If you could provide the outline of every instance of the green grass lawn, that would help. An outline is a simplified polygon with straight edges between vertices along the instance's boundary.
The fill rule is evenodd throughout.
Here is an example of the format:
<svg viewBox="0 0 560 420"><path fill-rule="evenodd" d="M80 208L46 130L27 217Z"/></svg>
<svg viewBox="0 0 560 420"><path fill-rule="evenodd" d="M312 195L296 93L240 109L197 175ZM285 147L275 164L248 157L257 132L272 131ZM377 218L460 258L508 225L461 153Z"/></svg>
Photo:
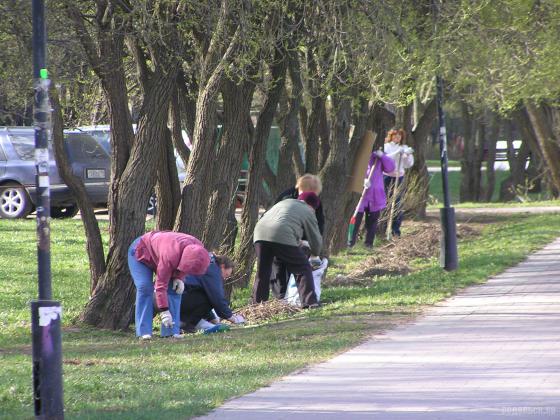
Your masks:
<svg viewBox="0 0 560 420"><path fill-rule="evenodd" d="M72 324L88 297L89 279L83 234L79 220L52 221L52 264L54 297L63 304L64 388L66 419L183 419L206 412L231 397L249 392L297 369L327 359L344 350L363 341L366 337L412 317L425 305L431 305L451 295L464 286L481 282L521 260L528 254L552 240L560 230L560 218L556 215L508 217L486 227L480 237L459 244L460 269L450 273L441 271L436 257L415 261L417 271L409 275L374 277L366 287L337 287L324 290L322 298L325 305L320 309L261 325L236 328L224 334L191 336L181 341L157 338L145 344L136 340L133 333L98 330ZM0 219L0 324L0 419L24 419L33 417L31 374L29 302L37 296L35 220L13 221ZM358 247L332 258L329 275L348 272L367 255L365 249Z"/></svg>
<svg viewBox="0 0 560 420"><path fill-rule="evenodd" d="M429 167L437 167L439 168L441 164L440 160L435 159L437 160L428 159L427 161L426 159L426 165ZM460 167L461 165L461 161L457 160L448 160L448 167Z"/></svg>
<svg viewBox="0 0 560 420"><path fill-rule="evenodd" d="M535 207L553 207L560 206L560 200L552 200L540 201L536 201L516 202L505 202L507 203L499 202L488 203L472 202L468 202L455 204L454 207L467 209L472 208L496 208ZM429 206L429 208L436 208L436 206ZM441 207L440 203L437 207Z"/></svg>
<svg viewBox="0 0 560 420"><path fill-rule="evenodd" d="M438 172L434 173L430 173L430 178L429 193L432 197L432 201L439 203L443 203L443 194L441 173ZM449 191L452 205L459 203L460 194L461 172L455 171L449 171L448 174ZM495 184L496 186L494 190L492 201L497 201L499 196L499 187L502 181L506 179L509 175L509 171L496 171Z"/></svg>

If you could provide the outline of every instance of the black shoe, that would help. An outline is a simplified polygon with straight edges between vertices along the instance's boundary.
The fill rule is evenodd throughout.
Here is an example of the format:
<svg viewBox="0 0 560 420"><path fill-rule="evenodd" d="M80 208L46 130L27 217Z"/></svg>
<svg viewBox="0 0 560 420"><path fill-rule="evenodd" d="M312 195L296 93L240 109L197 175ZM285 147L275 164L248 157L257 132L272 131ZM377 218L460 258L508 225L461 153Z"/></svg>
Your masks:
<svg viewBox="0 0 560 420"><path fill-rule="evenodd" d="M303 306L303 309L316 309L321 307L321 304L319 303L314 303L309 305Z"/></svg>

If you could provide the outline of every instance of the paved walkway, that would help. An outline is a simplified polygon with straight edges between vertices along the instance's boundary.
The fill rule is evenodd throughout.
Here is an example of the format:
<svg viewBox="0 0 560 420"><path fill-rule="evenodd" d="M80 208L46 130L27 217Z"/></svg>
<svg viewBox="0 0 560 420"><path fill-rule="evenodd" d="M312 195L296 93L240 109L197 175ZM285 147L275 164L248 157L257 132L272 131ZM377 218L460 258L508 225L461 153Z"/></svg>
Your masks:
<svg viewBox="0 0 560 420"><path fill-rule="evenodd" d="M519 214L531 214L560 213L560 206L538 206L526 207L521 206L517 207L482 207L478 208L464 207L465 208L455 207L455 213L458 215L496 215ZM431 209L426 211L428 215L439 215L439 209Z"/></svg>
<svg viewBox="0 0 560 420"><path fill-rule="evenodd" d="M256 392L230 401L210 414L206 419L374 419L391 420L522 419L560 419L560 239L531 256L524 262L489 280L486 284L469 288L459 295L431 308L419 320L379 336L327 362L290 376Z"/></svg>

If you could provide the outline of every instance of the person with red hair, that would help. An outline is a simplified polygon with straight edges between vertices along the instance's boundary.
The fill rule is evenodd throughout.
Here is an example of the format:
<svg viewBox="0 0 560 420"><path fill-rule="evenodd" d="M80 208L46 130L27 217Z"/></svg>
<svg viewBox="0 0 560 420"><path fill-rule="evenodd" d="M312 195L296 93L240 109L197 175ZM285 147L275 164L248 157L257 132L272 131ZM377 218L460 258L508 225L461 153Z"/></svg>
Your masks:
<svg viewBox="0 0 560 420"><path fill-rule="evenodd" d="M393 235L399 237L401 234L401 227L403 216L403 212L401 208L401 203L404 196L404 178L405 170L410 168L414 165L413 149L405 145L406 139L406 132L402 129L391 129L386 135L384 147L384 153L395 161L395 167L393 171L384 172L384 183L389 204L388 208L393 214L391 229Z"/></svg>
<svg viewBox="0 0 560 420"><path fill-rule="evenodd" d="M141 236L132 243L128 251L128 264L136 289L136 301L135 318L136 336L146 340L152 338L153 316L153 302L154 288L157 308L160 312L162 337L172 336L176 338L180 338L180 313L181 295L184 290L183 279L189 275L201 275L206 272L210 263L209 253L198 239L190 235L178 232L164 231L152 231ZM154 272L156 277L154 284L153 279Z"/></svg>

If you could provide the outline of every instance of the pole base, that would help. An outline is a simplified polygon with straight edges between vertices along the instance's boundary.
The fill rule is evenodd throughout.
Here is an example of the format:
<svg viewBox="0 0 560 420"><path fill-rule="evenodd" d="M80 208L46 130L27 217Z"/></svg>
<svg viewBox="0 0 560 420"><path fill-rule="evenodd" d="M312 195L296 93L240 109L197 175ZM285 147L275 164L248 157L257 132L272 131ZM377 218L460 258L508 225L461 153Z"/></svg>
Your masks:
<svg viewBox="0 0 560 420"><path fill-rule="evenodd" d="M440 254L440 266L447 271L452 271L458 268L457 240L456 231L455 213L453 207L440 208L441 235L440 242L441 247Z"/></svg>
<svg viewBox="0 0 560 420"><path fill-rule="evenodd" d="M64 419L63 395L62 364L61 321L61 305L58 301L46 300L35 300L31 302L32 326L32 350L33 372L33 391L35 415L37 419Z"/></svg>

